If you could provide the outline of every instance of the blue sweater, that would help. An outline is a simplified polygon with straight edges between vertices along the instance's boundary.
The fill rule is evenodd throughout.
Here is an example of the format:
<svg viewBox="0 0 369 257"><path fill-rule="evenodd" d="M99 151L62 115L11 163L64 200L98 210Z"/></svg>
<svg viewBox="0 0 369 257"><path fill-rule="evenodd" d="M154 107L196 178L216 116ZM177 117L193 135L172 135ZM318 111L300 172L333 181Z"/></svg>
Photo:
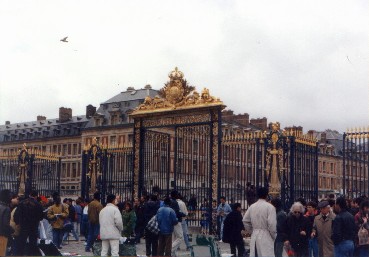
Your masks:
<svg viewBox="0 0 369 257"><path fill-rule="evenodd" d="M157 213L157 219L160 232L161 235L169 235L173 233L174 227L178 222L176 215L174 211L174 210L167 206L162 206L164 207L160 207Z"/></svg>

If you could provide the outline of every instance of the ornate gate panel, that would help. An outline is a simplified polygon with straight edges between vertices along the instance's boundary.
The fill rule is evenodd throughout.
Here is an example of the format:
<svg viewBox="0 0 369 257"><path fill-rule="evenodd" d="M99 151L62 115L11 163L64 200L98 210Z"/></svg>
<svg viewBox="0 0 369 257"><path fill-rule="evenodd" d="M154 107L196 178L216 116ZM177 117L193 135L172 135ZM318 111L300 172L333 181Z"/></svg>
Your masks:
<svg viewBox="0 0 369 257"><path fill-rule="evenodd" d="M162 196L166 196L170 193L170 189L173 189L174 176L170 171L170 164L171 160L170 151L170 145L171 139L170 134L149 130L144 131L143 144L143 148L142 169L140 181L140 195L147 195L151 193L157 193Z"/></svg>
<svg viewBox="0 0 369 257"><path fill-rule="evenodd" d="M19 195L28 195L31 190L37 190L39 194L46 196L51 196L53 192L60 192L60 181L61 159L57 156L52 155L41 151L37 151L27 148L26 144L24 144L22 150L20 150L18 155L12 155L0 156L0 190L4 189L8 189Z"/></svg>

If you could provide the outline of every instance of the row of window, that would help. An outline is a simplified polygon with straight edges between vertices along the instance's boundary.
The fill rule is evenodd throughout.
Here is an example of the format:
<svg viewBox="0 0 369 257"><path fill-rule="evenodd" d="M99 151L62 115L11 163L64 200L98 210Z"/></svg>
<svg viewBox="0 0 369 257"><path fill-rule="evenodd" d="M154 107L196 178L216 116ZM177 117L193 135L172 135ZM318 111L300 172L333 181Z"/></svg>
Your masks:
<svg viewBox="0 0 369 257"><path fill-rule="evenodd" d="M68 144L64 144L42 145L38 145L32 146L34 145L29 145L28 148L35 150L39 150L45 152L49 152L63 156L78 155L82 154L81 153L81 143L72 143ZM19 152L22 149L20 147L16 148L3 149L3 155L8 155L6 154L12 155Z"/></svg>

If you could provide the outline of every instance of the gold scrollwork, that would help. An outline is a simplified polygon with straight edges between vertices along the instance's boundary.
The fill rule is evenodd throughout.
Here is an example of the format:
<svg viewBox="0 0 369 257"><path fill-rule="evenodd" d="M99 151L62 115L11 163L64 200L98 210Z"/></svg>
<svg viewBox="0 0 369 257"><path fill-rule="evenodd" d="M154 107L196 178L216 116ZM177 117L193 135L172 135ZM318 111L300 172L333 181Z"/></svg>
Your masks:
<svg viewBox="0 0 369 257"><path fill-rule="evenodd" d="M191 114L193 115L179 116L169 117L157 118L145 119L143 122L143 126L146 127L163 126L187 124L190 123L206 122L210 121L210 114Z"/></svg>

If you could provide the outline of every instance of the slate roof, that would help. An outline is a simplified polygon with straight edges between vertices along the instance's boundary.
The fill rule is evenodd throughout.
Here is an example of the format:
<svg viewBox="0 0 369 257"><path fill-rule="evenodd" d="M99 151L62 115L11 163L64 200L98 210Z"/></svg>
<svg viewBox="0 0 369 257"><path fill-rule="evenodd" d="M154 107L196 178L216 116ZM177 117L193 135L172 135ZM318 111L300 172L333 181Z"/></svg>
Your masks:
<svg viewBox="0 0 369 257"><path fill-rule="evenodd" d="M103 104L116 103L136 100L145 99L146 96L154 97L158 94L158 90L148 89L136 89L138 90L133 90L122 92L119 94L111 98L103 103Z"/></svg>
<svg viewBox="0 0 369 257"><path fill-rule="evenodd" d="M318 144L322 146L325 145L332 145L334 149L334 155L341 155L343 154L342 149L343 151L343 134L342 134L335 130L327 129L327 130L319 132L318 131L314 131L314 136L320 143ZM326 135L326 143L322 142L320 142L322 133L325 133Z"/></svg>
<svg viewBox="0 0 369 257"><path fill-rule="evenodd" d="M119 112L122 122L119 124L128 124L128 116L130 112L141 104L147 96L154 97L158 94L158 90L150 89L139 89L135 90L131 90L123 92L117 95L102 103L96 112L95 116L99 116L103 118L103 123L98 127L110 126L110 120L111 112ZM91 128L96 127L93 117L86 126L86 128Z"/></svg>
<svg viewBox="0 0 369 257"><path fill-rule="evenodd" d="M48 119L40 121L33 121L29 122L15 123L7 125L0 125L0 142L7 142L38 139L45 138L50 138L81 135L81 131L86 125L89 119L84 115L74 116L68 121L61 123L60 124L59 119Z"/></svg>

